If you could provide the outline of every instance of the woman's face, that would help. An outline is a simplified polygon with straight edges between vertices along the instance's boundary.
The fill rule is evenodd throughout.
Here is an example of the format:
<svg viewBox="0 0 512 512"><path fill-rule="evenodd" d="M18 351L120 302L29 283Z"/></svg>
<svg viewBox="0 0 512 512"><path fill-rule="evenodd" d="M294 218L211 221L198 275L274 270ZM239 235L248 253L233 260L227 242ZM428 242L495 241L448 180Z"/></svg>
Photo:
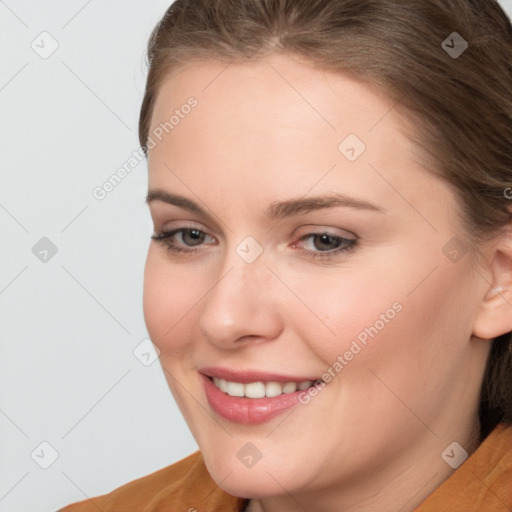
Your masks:
<svg viewBox="0 0 512 512"><path fill-rule="evenodd" d="M201 450L212 477L229 493L244 497L293 496L303 505L318 492L325 500L329 489L344 496L343 500L374 499L366 492L372 481L374 494L413 479L444 477L450 469L440 455L453 440L469 451L470 431L475 424L479 390L488 349L488 342L472 337L472 327L487 284L474 270L458 220L456 197L446 184L425 171L416 161L411 143L401 134L393 104L374 90L344 75L322 72L286 56L273 56L263 62L243 64L205 63L191 66L167 79L159 92L150 128L148 201L156 233L174 233L150 243L145 272L144 309L148 332L161 353L159 358L171 390ZM294 388L322 379L306 391Z"/></svg>

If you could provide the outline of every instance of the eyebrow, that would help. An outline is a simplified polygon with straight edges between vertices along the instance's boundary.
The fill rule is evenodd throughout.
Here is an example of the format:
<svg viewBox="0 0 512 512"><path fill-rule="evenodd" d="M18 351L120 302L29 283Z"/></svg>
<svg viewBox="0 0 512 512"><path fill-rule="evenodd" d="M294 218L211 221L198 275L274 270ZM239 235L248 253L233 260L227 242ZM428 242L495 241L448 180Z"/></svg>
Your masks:
<svg viewBox="0 0 512 512"><path fill-rule="evenodd" d="M352 209L374 211L384 213L384 209L368 201L351 197L343 194L336 193L308 198L303 197L299 198L273 202L265 211L267 217L273 220L307 213L312 211L317 210L339 207L354 208ZM154 189L148 191L146 199L147 204L158 201L177 206L186 210L204 217L208 217L208 213L195 202L185 197L167 192L161 189Z"/></svg>

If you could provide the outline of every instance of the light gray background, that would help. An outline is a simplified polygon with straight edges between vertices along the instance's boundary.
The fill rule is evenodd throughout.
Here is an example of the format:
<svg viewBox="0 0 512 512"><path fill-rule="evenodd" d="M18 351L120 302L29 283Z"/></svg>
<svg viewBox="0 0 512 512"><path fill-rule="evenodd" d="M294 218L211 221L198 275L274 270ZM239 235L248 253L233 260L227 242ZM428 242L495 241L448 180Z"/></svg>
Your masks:
<svg viewBox="0 0 512 512"><path fill-rule="evenodd" d="M145 256L152 224L144 200L147 184L147 167L143 160L101 201L92 197L93 188L100 186L139 149L137 134L138 113L145 83L144 50L151 30L171 2L167 0L91 0L55 1L0 0L0 245L0 333L1 337L0 410L0 512L55 511L60 506L102 493L175 462L198 449L169 391L158 362L145 366L155 355L146 355L147 334L142 313L142 281ZM57 247L56 255L44 254L44 247L31 250L45 236ZM45 59L39 55L52 49L52 44L59 47ZM501 2L512 14L512 0Z"/></svg>

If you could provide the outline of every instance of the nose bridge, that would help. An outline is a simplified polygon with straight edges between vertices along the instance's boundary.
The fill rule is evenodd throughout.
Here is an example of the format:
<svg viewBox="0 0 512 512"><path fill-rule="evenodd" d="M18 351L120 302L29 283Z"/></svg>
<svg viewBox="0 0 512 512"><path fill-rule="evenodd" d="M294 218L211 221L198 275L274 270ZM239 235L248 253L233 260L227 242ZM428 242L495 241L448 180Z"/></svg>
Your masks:
<svg viewBox="0 0 512 512"><path fill-rule="evenodd" d="M199 322L202 331L209 340L226 345L244 336L273 337L278 330L278 313L272 302L272 294L269 288L271 272L267 267L262 251L255 258L254 253L255 246L247 246L243 243L234 248L230 248L225 256L216 281L210 289L205 298Z"/></svg>
<svg viewBox="0 0 512 512"><path fill-rule="evenodd" d="M246 246L242 243L234 248L230 248L229 252L225 257L219 277L210 294L212 299L216 300L220 299L230 301L239 302L243 299L250 301L256 300L262 302L264 297L260 295L260 286L264 283L268 283L268 279L270 272L262 255L255 257L250 248L245 252ZM256 297L251 296L256 293Z"/></svg>

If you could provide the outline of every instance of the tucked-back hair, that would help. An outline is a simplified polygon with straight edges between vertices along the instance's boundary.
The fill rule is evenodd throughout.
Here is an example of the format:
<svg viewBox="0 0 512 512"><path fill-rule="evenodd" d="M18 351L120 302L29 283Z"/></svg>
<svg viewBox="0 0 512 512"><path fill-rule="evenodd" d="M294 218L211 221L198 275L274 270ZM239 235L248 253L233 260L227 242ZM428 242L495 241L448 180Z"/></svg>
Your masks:
<svg viewBox="0 0 512 512"><path fill-rule="evenodd" d="M510 224L512 215L512 27L509 19L495 0L175 0L151 34L147 53L149 69L139 124L139 141L145 152L155 100L161 85L171 72L190 64L212 59L231 63L257 61L277 52L305 59L318 69L350 74L364 82L375 85L396 103L396 109L415 121L414 126L407 134L424 156L426 167L452 186L458 197L464 231L459 238L477 253L480 242L496 236ZM483 437L500 421L512 423L512 332L493 340L480 397L480 423ZM469 46L462 54L448 51L461 36Z"/></svg>

